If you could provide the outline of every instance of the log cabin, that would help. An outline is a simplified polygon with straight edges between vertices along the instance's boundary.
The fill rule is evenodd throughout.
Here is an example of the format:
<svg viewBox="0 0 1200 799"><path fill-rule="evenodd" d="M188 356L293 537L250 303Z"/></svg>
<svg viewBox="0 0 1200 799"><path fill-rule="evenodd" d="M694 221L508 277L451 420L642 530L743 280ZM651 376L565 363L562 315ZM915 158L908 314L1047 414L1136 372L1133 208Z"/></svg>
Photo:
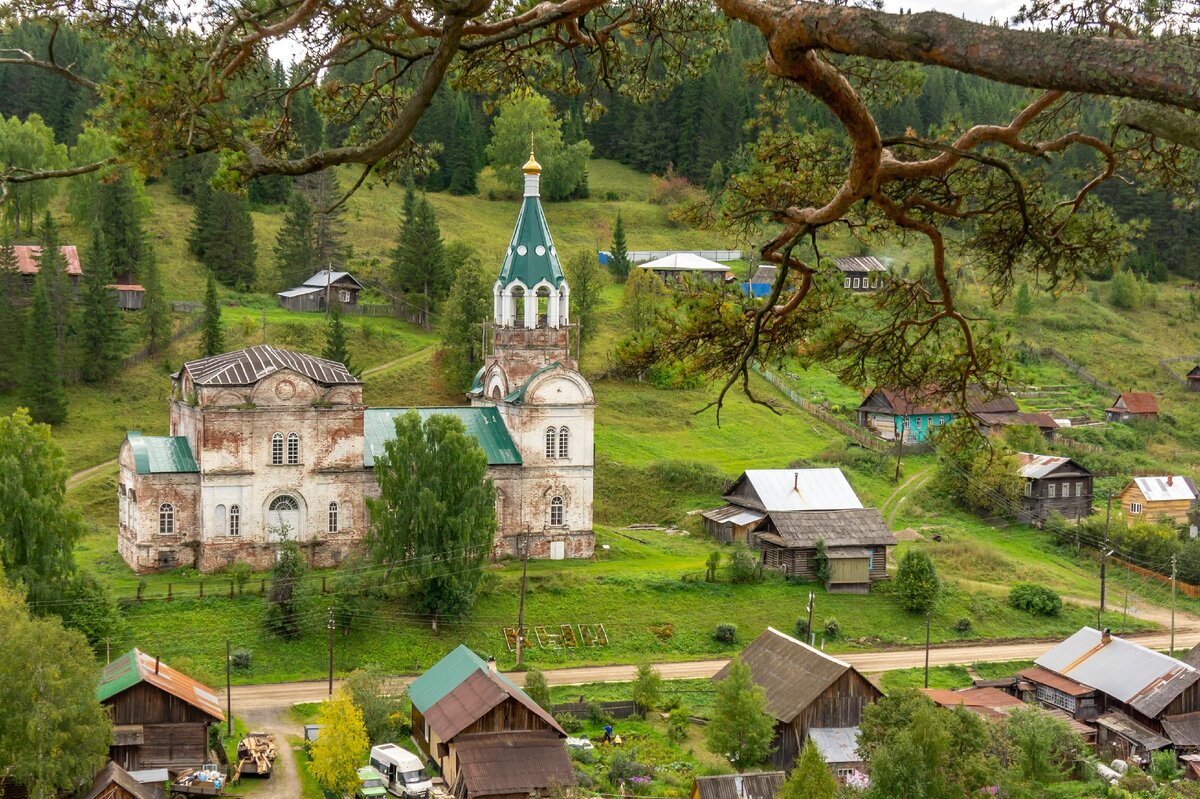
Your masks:
<svg viewBox="0 0 1200 799"><path fill-rule="evenodd" d="M905 444L921 443L961 415L954 403L935 387L928 387L904 390L877 387L871 390L857 409L857 424L883 440L894 441L900 436ZM983 429L1009 424L1040 423L1021 413L1014 399L1007 393L992 397L979 388L969 391L966 410Z"/></svg>
<svg viewBox="0 0 1200 799"><path fill-rule="evenodd" d="M701 514L705 521L706 531L720 543L744 543L753 546L751 531L771 512L794 511L824 511L863 508L862 504L840 469L834 468L815 469L764 469L748 470L738 477L724 496L727 505Z"/></svg>
<svg viewBox="0 0 1200 799"><path fill-rule="evenodd" d="M1121 508L1129 521L1142 520L1156 522L1165 518L1176 524L1183 524L1188 521L1189 513L1196 504L1198 495L1196 486L1191 479L1180 475L1136 477L1127 484L1118 495Z"/></svg>
<svg viewBox="0 0 1200 799"><path fill-rule="evenodd" d="M888 268L878 258L871 256L861 256L857 257L844 257L835 259L835 266L842 274L844 288L856 293L872 292L880 288L886 280L888 273Z"/></svg>
<svg viewBox="0 0 1200 799"><path fill-rule="evenodd" d="M762 566L779 570L789 577L810 580L817 579L820 559L819 547L823 546L829 569L828 578L824 580L825 589L831 592L867 594L873 582L886 579L887 548L895 546L897 542L877 508L860 508L830 511L775 512L766 516L755 529L753 536L754 546L760 550Z"/></svg>
<svg viewBox="0 0 1200 799"><path fill-rule="evenodd" d="M326 310L326 305L338 305L343 311L358 305L358 293L366 288L348 272L342 271L321 270L308 279L300 286L278 292L279 304L284 309L302 312L322 312Z"/></svg>
<svg viewBox="0 0 1200 799"><path fill-rule="evenodd" d="M882 692L852 666L773 628L769 628L742 651L741 660L750 668L752 680L765 690L768 714L776 721L770 764L776 768L790 772L813 728L853 728L860 724L864 707L882 697ZM718 682L727 676L730 668L727 664L711 680Z"/></svg>
<svg viewBox="0 0 1200 799"><path fill-rule="evenodd" d="M1143 419L1156 419L1160 413L1157 399L1153 393L1128 391L1118 395L1112 406L1105 410L1105 421L1112 422L1128 422Z"/></svg>
<svg viewBox="0 0 1200 799"><path fill-rule="evenodd" d="M1017 454L1020 475L1024 482L1018 513L1019 521L1039 527L1043 526L1052 513L1057 512L1067 519L1079 519L1091 516L1094 478L1090 471L1069 458L1021 452Z"/></svg>
<svg viewBox="0 0 1200 799"><path fill-rule="evenodd" d="M94 778L91 789L82 799L163 799L164 795L161 785L145 784L139 782L124 769L111 760Z"/></svg>
<svg viewBox="0 0 1200 799"><path fill-rule="evenodd" d="M110 758L127 771L166 767L172 771L198 767L209 759L208 727L225 720L217 694L211 689L153 657L135 648L111 662L104 668L97 689L97 700L108 708L113 724L113 743L110 750Z"/></svg>

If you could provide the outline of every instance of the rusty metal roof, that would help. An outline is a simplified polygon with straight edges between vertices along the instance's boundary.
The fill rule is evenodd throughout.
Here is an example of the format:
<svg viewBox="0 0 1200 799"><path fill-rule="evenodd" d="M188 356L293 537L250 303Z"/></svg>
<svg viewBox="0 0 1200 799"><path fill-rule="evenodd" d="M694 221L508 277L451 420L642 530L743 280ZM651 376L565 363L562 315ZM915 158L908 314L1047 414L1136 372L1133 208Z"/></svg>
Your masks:
<svg viewBox="0 0 1200 799"><path fill-rule="evenodd" d="M323 385L358 384L362 382L348 371L344 364L305 354L268 345L258 345L185 363L183 370L189 373L196 385L247 386L255 384L264 378L284 369L290 369Z"/></svg>
<svg viewBox="0 0 1200 799"><path fill-rule="evenodd" d="M701 799L773 799L782 787L785 777L782 771L709 776L697 776L694 780L694 793Z"/></svg>
<svg viewBox="0 0 1200 799"><path fill-rule="evenodd" d="M524 794L558 787L562 788L574 786L575 779L570 758L563 741L553 734L524 731L463 736L457 743L458 780L465 789L465 796L471 797ZM464 795L456 786L456 796Z"/></svg>
<svg viewBox="0 0 1200 799"><path fill-rule="evenodd" d="M1159 408L1156 396L1150 392L1136 392L1128 391L1118 395L1112 407L1106 410L1117 412L1127 412L1133 414L1159 414Z"/></svg>
<svg viewBox="0 0 1200 799"><path fill-rule="evenodd" d="M1039 684L1045 685L1066 694L1076 697L1094 693L1096 689L1067 678L1039 666L1033 666L1018 672L1018 676Z"/></svg>
<svg viewBox="0 0 1200 799"><path fill-rule="evenodd" d="M17 245L13 247L16 255L18 271L23 274L37 274L39 270L38 257L41 251L41 247L37 245ZM81 264L77 249L74 245L61 245L60 250L67 263L66 274L73 276L78 276L82 274Z"/></svg>
<svg viewBox="0 0 1200 799"><path fill-rule="evenodd" d="M135 648L113 660L104 667L96 692L97 701L104 702L143 682L147 683L178 698L204 712L220 722L225 720L217 694L211 689L153 657Z"/></svg>
<svg viewBox="0 0 1200 799"><path fill-rule="evenodd" d="M753 681L766 691L767 712L778 720L789 723L821 694L853 667L773 628L769 628L743 650L740 660L750 667ZM730 667L726 665L711 679L716 682L726 678Z"/></svg>
<svg viewBox="0 0 1200 799"><path fill-rule="evenodd" d="M843 510L783 512L772 512L769 517L786 547L813 548L818 540L823 540L828 547L867 546L895 546L897 542L877 508L856 508Z"/></svg>

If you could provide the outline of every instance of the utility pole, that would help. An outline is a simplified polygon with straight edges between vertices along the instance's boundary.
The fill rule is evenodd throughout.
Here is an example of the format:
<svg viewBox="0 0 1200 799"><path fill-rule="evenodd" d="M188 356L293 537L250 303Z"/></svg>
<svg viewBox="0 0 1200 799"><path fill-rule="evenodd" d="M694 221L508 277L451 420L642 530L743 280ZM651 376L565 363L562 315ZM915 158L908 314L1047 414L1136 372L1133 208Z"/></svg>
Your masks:
<svg viewBox="0 0 1200 799"><path fill-rule="evenodd" d="M926 617L925 663L924 666L924 686L927 690L929 686L929 668L930 646L930 634L931 612L927 612Z"/></svg>
<svg viewBox="0 0 1200 799"><path fill-rule="evenodd" d="M898 483L900 478L901 460L904 433L906 425L906 420L902 418L897 435L897 445L894 481Z"/></svg>
<svg viewBox="0 0 1200 799"><path fill-rule="evenodd" d="M333 690L334 648L334 633L335 627L334 610L332 605L329 610L328 621L327 625L328 629L328 656L329 660L328 671L328 695L332 698Z"/></svg>
<svg viewBox="0 0 1200 799"><path fill-rule="evenodd" d="M105 639L106 653L105 664L111 662L110 645L110 638L106 637Z"/></svg>
<svg viewBox="0 0 1200 799"><path fill-rule="evenodd" d="M227 710L228 735L232 736L234 732L233 718L231 708L231 659L230 642L228 638L226 641L226 688Z"/></svg>
<svg viewBox="0 0 1200 799"><path fill-rule="evenodd" d="M1172 591L1171 598L1170 646L1169 656L1174 657L1175 645L1175 623L1176 591L1177 557L1174 553L1171 557L1171 587Z"/></svg>
<svg viewBox="0 0 1200 799"><path fill-rule="evenodd" d="M810 591L808 596L807 617L807 627L810 638L810 645L815 639L815 634L812 628L812 623L815 600L815 592Z"/></svg>
<svg viewBox="0 0 1200 799"><path fill-rule="evenodd" d="M1106 495L1105 539L1101 550L1100 569L1100 597L1097 618L1097 629L1103 630L1102 617L1105 608L1106 590L1106 560L1111 551L1109 547L1109 528L1111 516L1111 490Z"/></svg>
<svg viewBox="0 0 1200 799"><path fill-rule="evenodd" d="M529 549L528 532L522 536L522 553L523 567L519 602L518 623L516 633L516 666L520 666L522 662L523 618L523 613L526 589L526 583Z"/></svg>

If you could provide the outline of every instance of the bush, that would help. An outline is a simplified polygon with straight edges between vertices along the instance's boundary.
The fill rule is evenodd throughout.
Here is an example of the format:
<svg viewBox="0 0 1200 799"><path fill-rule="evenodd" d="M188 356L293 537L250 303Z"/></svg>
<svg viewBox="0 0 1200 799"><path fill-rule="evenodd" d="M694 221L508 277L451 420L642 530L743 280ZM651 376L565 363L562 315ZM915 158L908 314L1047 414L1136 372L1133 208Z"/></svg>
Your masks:
<svg viewBox="0 0 1200 799"><path fill-rule="evenodd" d="M795 634L797 639L807 642L811 631L807 617L800 617L795 624Z"/></svg>
<svg viewBox="0 0 1200 799"><path fill-rule="evenodd" d="M238 593L243 593L244 589L252 574L252 568L249 563L243 561L239 561L227 567L226 572L235 585Z"/></svg>
<svg viewBox="0 0 1200 799"><path fill-rule="evenodd" d="M963 635L968 634L972 631L972 623L970 619L964 617L956 621L953 628L956 632Z"/></svg>
<svg viewBox="0 0 1200 799"><path fill-rule="evenodd" d="M932 561L924 550L909 549L901 560L896 579L897 588L902 606L910 612L926 614L931 612L937 601L941 586Z"/></svg>
<svg viewBox="0 0 1200 799"><path fill-rule="evenodd" d="M1007 604L1011 607L1039 616L1056 616L1060 613L1062 606L1062 598L1050 588L1030 583L1018 583L1012 587L1008 595Z"/></svg>
<svg viewBox="0 0 1200 799"><path fill-rule="evenodd" d="M841 635L842 629L840 624L834 617L830 617L825 620L823 629L825 637L829 639L836 639Z"/></svg>
<svg viewBox="0 0 1200 799"><path fill-rule="evenodd" d="M233 670L241 672L248 671L252 663L252 651L242 648L234 650L231 655L231 666Z"/></svg>
<svg viewBox="0 0 1200 799"><path fill-rule="evenodd" d="M667 721L667 736L670 741L677 744L686 739L690 723L686 710L681 707L677 707L670 712Z"/></svg>
<svg viewBox="0 0 1200 799"><path fill-rule="evenodd" d="M738 543L729 554L727 566L731 582L735 584L746 584L757 582L759 578L759 572L753 554L744 544Z"/></svg>
<svg viewBox="0 0 1200 799"><path fill-rule="evenodd" d="M559 713L554 715L555 720L563 730L569 734L580 732L583 728L583 722L571 713Z"/></svg>
<svg viewBox="0 0 1200 799"><path fill-rule="evenodd" d="M719 642L729 644L734 643L736 639L737 629L736 625L731 623L721 623L716 626L713 635L714 639Z"/></svg>
<svg viewBox="0 0 1200 799"><path fill-rule="evenodd" d="M594 700L587 703L587 711L589 720L594 724L602 726L611 723L612 719L599 702Z"/></svg>

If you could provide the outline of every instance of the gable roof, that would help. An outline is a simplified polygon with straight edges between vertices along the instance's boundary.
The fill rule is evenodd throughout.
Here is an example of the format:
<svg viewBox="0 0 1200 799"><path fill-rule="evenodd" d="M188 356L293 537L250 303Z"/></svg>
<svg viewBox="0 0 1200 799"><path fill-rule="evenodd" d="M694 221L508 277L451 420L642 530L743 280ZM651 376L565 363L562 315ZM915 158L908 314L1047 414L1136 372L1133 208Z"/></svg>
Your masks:
<svg viewBox="0 0 1200 799"><path fill-rule="evenodd" d="M1047 477L1060 468L1069 464L1073 465L1079 470L1090 475L1088 470L1068 457L1043 455L1024 452L1020 452L1016 455L1019 466L1018 474L1022 477L1032 479L1039 479Z"/></svg>
<svg viewBox="0 0 1200 799"><path fill-rule="evenodd" d="M784 771L772 771L768 772L706 776L698 776L694 778L694 791L699 799L773 799L781 789L785 778Z"/></svg>
<svg viewBox="0 0 1200 799"><path fill-rule="evenodd" d="M182 371L187 371L196 385L233 386L249 386L282 369L290 369L322 385L330 386L335 385L362 384L360 380L350 373L344 364L310 355L268 345L258 345L184 363Z"/></svg>
<svg viewBox="0 0 1200 799"><path fill-rule="evenodd" d="M741 653L741 661L749 666L753 681L765 690L767 712L779 721L790 723L822 693L853 668L850 664L827 655L788 635L768 626L768 629L747 646ZM712 679L715 683L725 678L730 667L727 663Z"/></svg>
<svg viewBox="0 0 1200 799"><path fill-rule="evenodd" d="M1160 412L1156 396L1150 392L1134 392L1130 391L1119 394L1112 407L1106 410L1115 411L1125 411L1132 414L1156 414Z"/></svg>
<svg viewBox="0 0 1200 799"><path fill-rule="evenodd" d="M138 431L129 431L126 436L134 461L136 474L175 473L195 473L200 471L186 436L144 436Z"/></svg>
<svg viewBox="0 0 1200 799"><path fill-rule="evenodd" d="M919 690L939 705L948 708L960 706L984 716L996 718L1003 717L1006 712L1014 708L1027 706L1022 700L1000 689L991 687L973 687L957 690L929 688Z"/></svg>
<svg viewBox="0 0 1200 799"><path fill-rule="evenodd" d="M901 416L943 414L956 414L961 411L933 385L919 388L903 389L873 388L859 405L860 409L868 406L874 398L882 399L885 405ZM992 398L978 387L971 387L968 391L966 412L974 414L1019 414L1019 410L1015 399L1006 392Z"/></svg>
<svg viewBox="0 0 1200 799"><path fill-rule="evenodd" d="M39 271L38 260L42 248L37 245L17 245L13 247L16 254L18 271L22 274L36 275ZM60 250L67 262L66 274L73 276L78 276L82 274L81 264L77 249L74 245L61 245Z"/></svg>
<svg viewBox="0 0 1200 799"><path fill-rule="evenodd" d="M495 407L452 406L425 408L369 408L364 411L364 468L373 468L376 458L383 454L385 444L395 436L395 418L412 410L416 411L423 421L436 414L455 416L464 423L467 433L477 441L486 454L489 465L521 465L521 456L506 427L503 418Z"/></svg>
<svg viewBox="0 0 1200 799"><path fill-rule="evenodd" d="M726 498L734 504L745 504L745 497L737 495L742 484L748 482L759 500L760 509L768 512L858 509L864 507L839 468L817 468L813 469L772 469L746 470L732 486Z"/></svg>
<svg viewBox="0 0 1200 799"><path fill-rule="evenodd" d="M363 285L348 272L342 271L320 270L301 285L309 287L325 288L336 284L341 281L346 281L354 284L359 289L364 289Z"/></svg>
<svg viewBox="0 0 1200 799"><path fill-rule="evenodd" d="M457 742L456 750L458 777L463 783L469 796L517 795L544 791L549 788L573 786L576 782L570 757L562 740L556 736L534 731L515 731L465 736Z"/></svg>
<svg viewBox="0 0 1200 799"><path fill-rule="evenodd" d="M843 272L853 273L876 272L887 272L888 268L877 258L873 256L860 256L856 257L844 257L835 259L835 264L838 269Z"/></svg>
<svg viewBox="0 0 1200 799"><path fill-rule="evenodd" d="M828 547L844 547L895 546L897 542L877 508L858 508L844 510L826 511L770 512L770 519L777 531L780 542L783 546L806 548L815 546L818 540L823 540ZM760 537L769 537L759 533Z"/></svg>
<svg viewBox="0 0 1200 799"><path fill-rule="evenodd" d="M638 265L640 269L659 271L719 272L724 273L729 271L728 267L722 264L703 257L694 253L681 252L667 255Z"/></svg>
<svg viewBox="0 0 1200 799"><path fill-rule="evenodd" d="M128 772L111 759L96 775L93 781L91 789L82 799L95 799L105 793L106 789L115 784L129 794L139 799L162 799L161 786L155 785L141 784Z"/></svg>
<svg viewBox="0 0 1200 799"><path fill-rule="evenodd" d="M972 415L985 426L1029 425L1037 427L1041 430L1052 430L1060 427L1049 413L1015 412L973 412Z"/></svg>
<svg viewBox="0 0 1200 799"><path fill-rule="evenodd" d="M317 294L324 290L324 287L314 287L306 285L276 292L278 297L290 298L312 294Z"/></svg>
<svg viewBox="0 0 1200 799"><path fill-rule="evenodd" d="M1154 718L1185 690L1200 680L1200 672L1186 663L1119 637L1111 636L1108 643L1103 643L1101 631L1085 627L1034 661L1037 665L1092 687L1127 704L1150 718Z"/></svg>
<svg viewBox="0 0 1200 799"><path fill-rule="evenodd" d="M1130 484L1136 484L1147 501L1164 501L1193 500L1197 499L1196 487L1189 478L1181 475L1164 476L1134 477Z"/></svg>
<svg viewBox="0 0 1200 799"><path fill-rule="evenodd" d="M565 279L538 196L532 195L524 198L502 266L498 279L501 286L507 286L518 279L526 288L532 288L545 279L556 288L560 287Z"/></svg>
<svg viewBox="0 0 1200 799"><path fill-rule="evenodd" d="M96 694L97 701L102 703L143 682L174 696L207 714L218 722L225 720L217 695L213 690L153 657L134 648L106 665L102 671Z"/></svg>
<svg viewBox="0 0 1200 799"><path fill-rule="evenodd" d="M1187 373L1186 377L1189 379L1200 379L1200 365L1196 365Z"/></svg>

